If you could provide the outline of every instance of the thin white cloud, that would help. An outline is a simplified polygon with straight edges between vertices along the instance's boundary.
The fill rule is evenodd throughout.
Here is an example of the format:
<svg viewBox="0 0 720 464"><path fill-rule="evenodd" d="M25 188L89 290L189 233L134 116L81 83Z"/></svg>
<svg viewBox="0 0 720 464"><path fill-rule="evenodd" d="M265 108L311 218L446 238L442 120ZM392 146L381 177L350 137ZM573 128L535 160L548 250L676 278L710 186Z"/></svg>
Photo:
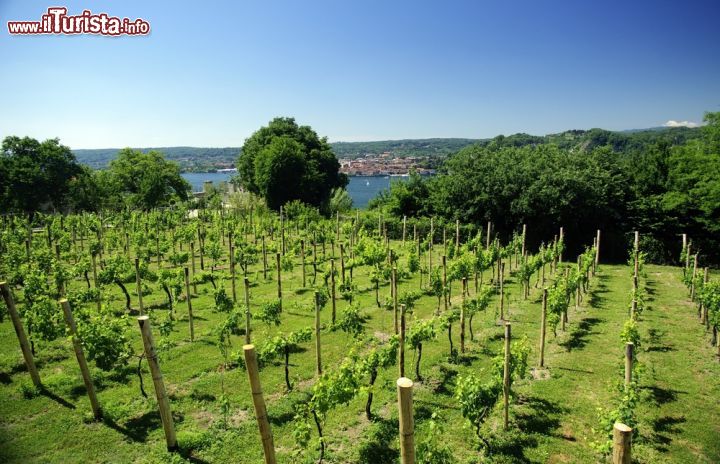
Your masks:
<svg viewBox="0 0 720 464"><path fill-rule="evenodd" d="M693 128L701 126L699 125L701 124L695 122L689 121L684 121L668 120L667 122L662 125L665 127L684 127Z"/></svg>

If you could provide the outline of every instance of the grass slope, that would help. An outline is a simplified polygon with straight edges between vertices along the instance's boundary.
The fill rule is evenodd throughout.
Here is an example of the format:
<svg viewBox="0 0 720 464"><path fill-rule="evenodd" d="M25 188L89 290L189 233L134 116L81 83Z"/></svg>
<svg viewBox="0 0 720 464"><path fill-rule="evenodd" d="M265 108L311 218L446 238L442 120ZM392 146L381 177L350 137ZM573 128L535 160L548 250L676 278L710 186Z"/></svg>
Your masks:
<svg viewBox="0 0 720 464"><path fill-rule="evenodd" d="M161 365L170 397L182 453L168 455L147 367L143 362L145 387L150 399L140 396L135 359L124 371L113 374L93 370L106 420L102 423L88 423L89 407L72 349L67 339L37 346L41 377L51 393L25 399L23 389L29 382L9 319L0 324L0 462L17 463L46 462L137 462L257 463L263 460L245 371L236 368L225 371L213 330L224 316L212 311L212 293L209 284L200 287L194 305L196 342L190 344L185 302L177 305L179 319L169 340L175 345L161 355ZM612 408L616 382L622 379L623 344L618 337L625 319L632 274L628 267L603 265L578 311L571 309L569 326L555 338L549 330L546 354L547 378L521 381L515 387L517 399L511 410L511 433L501 433L501 411L496 409L482 430L493 438L494 458L500 462L603 462L590 445L604 438L598 432L598 408ZM640 433L633 452L639 463L720 462L720 401L720 366L675 268L647 266L650 307L639 321L644 342L637 356L645 367L641 380ZM431 414L436 413L442 431L432 430L439 442L448 445L459 463L480 462L477 439L460 414L452 395L457 374L486 371L502 348L502 327L496 323L496 296L489 311L474 318L475 341L469 343L470 350L458 364L449 364L447 334L442 332L423 349L421 370L424 380L415 384L416 442L428 438ZM364 417L365 393L361 393L349 404L331 412L326 422L327 462L389 463L399 461L395 380L397 368L381 371L376 384L372 423ZM314 376L314 341L310 341L290 357L293 392L286 393L282 365L266 366L260 373L280 463L312 462L318 455L311 450L304 458L295 454L293 431L294 406L307 400ZM253 341L259 345L277 330L287 332L313 326L312 292L302 289L299 264L290 276L283 276L284 310L279 330L253 321ZM522 300L519 283L510 277L507 285L514 338L527 335L533 349L529 365L536 366L540 315L540 290L533 289L529 300ZM382 337L393 332L393 313L377 308L365 268L355 271L361 307L368 317L366 333ZM324 364L327 370L337 366L355 342L343 332L326 330L322 334ZM256 265L250 274L253 309L276 293L275 281L264 281ZM408 323L432 316L438 300L427 295L420 300ZM142 350L137 322L130 317L128 330L138 354ZM227 426L222 426L221 396L224 388L230 406ZM144 298L146 305L162 306L164 298L159 290ZM399 292L419 289L418 277L401 283ZM407 351L408 375L413 377L414 353ZM323 324L330 325L330 305L322 313ZM459 325L452 328L456 348L459 344ZM242 337L233 337L234 349L241 350ZM387 285L381 288L381 300L390 293ZM347 303L338 301L338 318ZM164 318L165 309L158 309L155 316ZM453 284L453 295L459 294L459 284Z"/></svg>

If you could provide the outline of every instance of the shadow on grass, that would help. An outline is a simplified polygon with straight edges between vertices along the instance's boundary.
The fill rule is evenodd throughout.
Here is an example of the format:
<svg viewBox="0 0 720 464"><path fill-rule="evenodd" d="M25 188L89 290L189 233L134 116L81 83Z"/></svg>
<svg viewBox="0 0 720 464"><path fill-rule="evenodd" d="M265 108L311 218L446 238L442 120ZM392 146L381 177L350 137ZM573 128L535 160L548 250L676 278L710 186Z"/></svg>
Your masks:
<svg viewBox="0 0 720 464"><path fill-rule="evenodd" d="M655 328L650 328L648 331L648 341L650 345L646 350L648 352L664 352L675 351L675 348L670 345L663 344L664 338L668 331L662 331Z"/></svg>
<svg viewBox="0 0 720 464"><path fill-rule="evenodd" d="M76 406L68 401L52 392L45 387L41 387L40 394L54 401L60 405L69 409L76 409Z"/></svg>
<svg viewBox="0 0 720 464"><path fill-rule="evenodd" d="M180 443L180 447L177 452L182 458L189 462L197 464L209 464L209 461L204 460L200 458L193 456L192 454L194 450L191 448L184 448Z"/></svg>
<svg viewBox="0 0 720 464"><path fill-rule="evenodd" d="M297 405L308 402L311 396L311 392L294 392L284 397L268 411L268 419L271 425L279 427L291 422L294 418Z"/></svg>
<svg viewBox="0 0 720 464"><path fill-rule="evenodd" d="M314 319L314 312L312 312L308 311L307 313L303 313L292 311L285 312L289 315L306 318L310 319L310 318Z"/></svg>
<svg viewBox="0 0 720 464"><path fill-rule="evenodd" d="M437 394L450 395L452 394L449 388L449 385L453 384L458 372L455 368L442 364L439 367L441 377L433 387L433 393Z"/></svg>
<svg viewBox="0 0 720 464"><path fill-rule="evenodd" d="M398 462L399 458L399 453L395 446L399 424L397 419L388 419L376 418L372 425L364 434L367 438L360 443L358 455L358 462L362 464L394 464Z"/></svg>
<svg viewBox="0 0 720 464"><path fill-rule="evenodd" d="M584 348L588 342L588 336L592 334L591 329L603 320L595 317L586 317L581 320L576 328L571 333L568 339L558 344L564 347L569 352L575 349L579 350Z"/></svg>
<svg viewBox="0 0 720 464"><path fill-rule="evenodd" d="M543 461L533 461L525 455L525 449L537 447L538 443L537 439L531 435L516 429L511 429L505 430L499 430L489 435L487 439L488 445L487 452L491 459L490 462L507 463L538 464Z"/></svg>
<svg viewBox="0 0 720 464"><path fill-rule="evenodd" d="M646 279L645 285L645 289L646 293L649 296L645 299L648 301L653 301L653 297L656 293L656 283L655 281L650 279Z"/></svg>
<svg viewBox="0 0 720 464"><path fill-rule="evenodd" d="M591 308L599 309L603 307L605 302L606 298L600 295L598 291L592 290L590 291L588 303Z"/></svg>
<svg viewBox="0 0 720 464"><path fill-rule="evenodd" d="M129 420L122 426L109 417L103 417L103 423L114 430L124 435L131 440L137 442L146 442L150 431L153 430L162 429L162 422L158 411L154 410L145 413ZM184 417L180 414L173 412L173 420L177 423L182 421Z"/></svg>
<svg viewBox="0 0 720 464"><path fill-rule="evenodd" d="M488 453L491 457L493 462L530 463L541 462L534 461L525 455L525 450L537 447L539 442L538 437L542 435L550 437L558 437L566 440L575 441L575 437L568 437L557 433L561 423L559 416L567 412L567 409L562 407L557 403L541 398L533 396L519 398L514 419L515 425L506 431L499 430L492 433L488 438Z"/></svg>
<svg viewBox="0 0 720 464"><path fill-rule="evenodd" d="M673 441L671 436L680 433L681 431L678 425L687 422L684 416L673 417L671 416L664 416L657 419L652 422L652 432L648 438L648 441L660 452L668 452L668 445Z"/></svg>
<svg viewBox="0 0 720 464"><path fill-rule="evenodd" d="M23 372L27 372L27 366L23 363L17 363L11 367L9 371L0 372L0 383L4 384L8 384L12 383L12 377L16 374ZM35 365L39 367L39 362Z"/></svg>
<svg viewBox="0 0 720 464"><path fill-rule="evenodd" d="M681 391L679 390L662 388L657 386L648 386L646 387L640 387L644 390L646 390L651 394L650 398L653 402L659 406L665 404L677 401L678 394L688 393L685 391Z"/></svg>
<svg viewBox="0 0 720 464"><path fill-rule="evenodd" d="M534 396L519 398L518 403L521 410L514 415L519 429L526 433L535 433L549 436L560 437L554 432L559 428L561 423L558 416L567 412L569 410L561 406L558 403Z"/></svg>

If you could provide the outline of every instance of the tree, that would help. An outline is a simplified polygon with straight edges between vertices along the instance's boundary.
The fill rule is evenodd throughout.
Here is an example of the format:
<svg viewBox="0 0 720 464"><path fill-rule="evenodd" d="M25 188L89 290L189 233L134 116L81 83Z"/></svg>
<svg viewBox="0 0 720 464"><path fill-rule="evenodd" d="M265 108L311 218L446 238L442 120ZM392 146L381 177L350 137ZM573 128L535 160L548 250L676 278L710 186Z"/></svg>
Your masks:
<svg viewBox="0 0 720 464"><path fill-rule="evenodd" d="M351 210L353 206L353 201L346 189L342 188L334 188L332 192L329 204L330 212L333 214L337 212L341 213L345 213Z"/></svg>
<svg viewBox="0 0 720 464"><path fill-rule="evenodd" d="M70 184L74 178L84 172L69 148L60 144L58 139L50 139L43 142L27 137L8 136L4 139L0 153L0 207L6 210L12 210L25 213L32 213L42 210L57 210L63 206L70 190Z"/></svg>
<svg viewBox="0 0 720 464"><path fill-rule="evenodd" d="M269 207L278 210L281 205L293 200L300 200L327 212L331 193L334 188L344 188L347 184L347 177L339 171L339 163L325 137L320 138L309 126L298 126L293 118L280 117L272 120L266 127L262 127L247 139L237 160L240 185L250 192L263 196Z"/></svg>
<svg viewBox="0 0 720 464"><path fill-rule="evenodd" d="M111 162L108 170L100 176L105 192L105 196L110 200L108 206L126 205L127 207L147 210L168 205L176 201L187 201L190 185L182 178L178 165L172 162L167 161L160 152L154 150L147 153L136 150L126 148L119 151L116 159Z"/></svg>

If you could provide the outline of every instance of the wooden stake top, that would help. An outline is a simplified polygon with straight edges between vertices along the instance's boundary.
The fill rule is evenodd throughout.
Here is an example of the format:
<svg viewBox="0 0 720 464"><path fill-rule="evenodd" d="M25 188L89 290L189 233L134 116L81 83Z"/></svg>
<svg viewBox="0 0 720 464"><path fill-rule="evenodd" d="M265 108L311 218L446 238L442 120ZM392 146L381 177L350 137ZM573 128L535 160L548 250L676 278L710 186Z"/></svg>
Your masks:
<svg viewBox="0 0 720 464"><path fill-rule="evenodd" d="M138 316L137 319L138 321L143 322L149 320L149 316L148 315Z"/></svg>
<svg viewBox="0 0 720 464"><path fill-rule="evenodd" d="M67 303L68 303L68 299L67 298L63 298L59 300L59 302L61 305Z"/></svg>
<svg viewBox="0 0 720 464"><path fill-rule="evenodd" d="M614 426L614 428L621 432L626 433L632 432L632 428L624 424L620 423L615 423Z"/></svg>
<svg viewBox="0 0 720 464"><path fill-rule="evenodd" d="M243 348L244 352L251 351L255 349L255 345L253 344L246 344L242 346L244 347Z"/></svg>
<svg viewBox="0 0 720 464"><path fill-rule="evenodd" d="M402 377L397 380L397 386L404 389L411 388L413 387L413 382L410 378Z"/></svg>

